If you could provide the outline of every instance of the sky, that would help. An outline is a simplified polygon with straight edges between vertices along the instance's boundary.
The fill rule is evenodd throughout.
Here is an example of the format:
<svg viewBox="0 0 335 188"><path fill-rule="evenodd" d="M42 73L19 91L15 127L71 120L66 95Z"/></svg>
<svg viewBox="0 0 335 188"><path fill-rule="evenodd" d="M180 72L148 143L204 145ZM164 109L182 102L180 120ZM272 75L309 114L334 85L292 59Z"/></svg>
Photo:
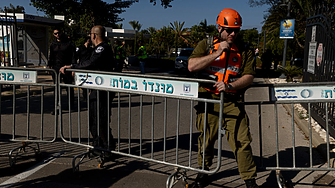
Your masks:
<svg viewBox="0 0 335 188"><path fill-rule="evenodd" d="M171 3L172 7L165 9L160 4L160 0L157 0L157 4L155 6L148 0L140 0L139 2L132 5L123 13L118 16L125 19L123 22L118 22L123 24L123 29L133 29L129 23L131 21L138 21L142 25L141 30L151 27L158 29L162 28L164 26L168 26L175 21L182 22L186 21L183 28L190 28L194 25L198 25L202 21L207 20L208 25L215 25L217 15L225 8L232 8L239 12L242 18L242 29L248 29L257 28L260 33L261 31L262 23L264 20L263 16L269 7L264 5L259 7L250 7L248 3L249 0L181 0L175 0ZM10 0L5 3L1 2L1 7L7 6L11 3L15 6L19 5L24 7L27 14L43 16L43 12L38 12L36 8L32 6L29 6L30 0ZM114 2L114 0L103 0L110 3Z"/></svg>

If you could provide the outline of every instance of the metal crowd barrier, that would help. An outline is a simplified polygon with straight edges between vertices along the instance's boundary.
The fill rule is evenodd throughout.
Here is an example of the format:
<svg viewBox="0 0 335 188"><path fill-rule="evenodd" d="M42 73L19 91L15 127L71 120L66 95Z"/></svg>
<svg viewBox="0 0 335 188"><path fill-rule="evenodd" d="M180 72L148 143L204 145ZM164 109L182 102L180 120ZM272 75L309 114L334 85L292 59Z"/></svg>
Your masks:
<svg viewBox="0 0 335 188"><path fill-rule="evenodd" d="M28 154L29 156L31 149L34 153L36 158L39 158L40 150L39 143L51 143L55 141L57 133L57 120L56 116L50 116L50 111L55 110L56 106L56 96L48 94L50 92L57 93L57 86L53 82L49 74L53 74L57 78L56 72L50 69L30 68L0 67L0 94L0 140L3 141L22 142L22 145L13 149L9 153L9 160L10 166L14 166L17 162L17 160Z"/></svg>
<svg viewBox="0 0 335 188"><path fill-rule="evenodd" d="M265 170L275 171L278 184L280 188L286 187L290 187L290 183L282 175L281 171L335 171L332 164L329 133L329 122L328 113L333 110L328 107L328 103L335 103L335 86L333 82L324 83L310 83L288 84L265 84L253 85L250 89L257 89L264 88L263 93L269 93L264 97L260 92L260 99L245 102L246 106L252 108L249 110L256 113L255 117L258 116L259 140L258 139L259 147L259 168ZM321 103L325 106L326 132L326 139L325 146L319 146L313 145L313 129L311 123L311 103ZM302 144L297 142L296 136L302 134L298 134L296 123L298 122L305 121L305 124L308 125L306 136L308 140L308 147ZM326 152L326 160L324 165L313 161L313 147L324 147ZM284 113L288 112L291 116L291 125L283 125L278 122L283 118L279 114L279 105L283 105L286 110ZM293 105L300 104L307 106L307 114L304 119L308 119L308 124L303 118L301 113ZM267 142L275 143L275 151L262 150ZM273 114L274 122L264 122L263 117ZM274 135L263 135L264 129L269 129L274 130ZM308 152L308 159L301 157L301 153L305 153ZM290 141L291 145L285 145L285 141ZM290 130L284 131L288 126ZM250 122L255 124L258 122Z"/></svg>
<svg viewBox="0 0 335 188"><path fill-rule="evenodd" d="M180 180L187 184L187 171L193 171L212 174L218 171L221 165L221 149L218 150L213 167L209 171L203 168L199 168L197 162L197 140L198 134L195 127L195 114L194 105L198 102L204 102L206 107L211 103L219 103L223 113L223 95L221 95L221 100L211 100L197 97L198 93L198 82L205 82L213 84L213 81L203 80L146 75L104 72L68 69L68 71L75 71L75 85L59 83L59 97L64 88L68 90L72 88L76 91L75 98L76 103L71 107L70 98L65 99L65 103L60 97L60 104L67 104L73 110L63 111L62 105L60 107L60 135L64 142L80 146L88 150L74 157L73 162L73 171L79 171L79 165L90 160L98 158L100 167L102 167L106 161L106 155L121 156L143 160L166 166L175 167L175 170L167 180L166 187L172 187ZM100 124L97 120L97 125L98 129L105 125L105 130L111 127L116 146L115 150L111 150L93 145L93 139L90 133L90 107L91 103L89 95L95 92L108 92L107 98L102 99L97 98L98 104L100 99L107 104L108 114L112 113L106 124ZM218 138L218 148L221 148L221 137L225 133L220 124ZM112 137L108 133L107 138L109 144ZM85 92L87 96L86 99L82 96ZM97 114L102 113L98 107ZM115 92L115 98L110 97ZM178 108L173 108L174 104ZM207 113L207 107L204 112ZM222 121L222 115L219 120Z"/></svg>
<svg viewBox="0 0 335 188"><path fill-rule="evenodd" d="M37 157L40 152L39 143L51 143L55 141L57 136L57 126L59 126L60 134L63 141L83 148L83 152L74 157L72 162L74 171L79 171L79 165L89 160L98 159L101 168L111 153L114 158L120 156L147 161L158 165L174 167L174 172L167 178L166 187L173 187L180 180L187 184L187 171L215 174L220 168L221 160L222 137L225 133L220 124L217 145L218 150L213 167L209 170L198 168L197 159L197 141L198 133L195 129L195 111L193 107L199 102L205 102L205 113L207 113L207 106L212 103L219 103L223 112L223 93L220 100L210 100L197 97L198 82L214 83L213 81L194 79L166 77L160 76L102 72L79 70L67 70L75 72L75 84L63 84L56 72L50 69L1 67L0 78L1 105L0 112L0 141L22 142L22 146L16 147L9 152L9 161L11 166L15 165L19 157L28 153L28 149L33 151ZM264 88L267 96L253 101L245 101L246 108L255 108L248 116L259 120L251 122L251 126L258 123L259 135L253 135L258 138L259 151L253 154L259 156L258 167L264 170L276 171L276 176L279 187L285 187L287 183L281 171L334 171L329 132L329 123L328 112L334 110L329 108L329 103L335 103L334 83L328 83L270 84L253 85L250 89ZM97 98L98 105L106 102L107 106L108 121L105 125L97 123L98 129L103 126L112 128L112 134L107 136L108 144L112 140L116 140L116 147L114 151L104 147L94 146L92 136L90 132L90 94L102 92L108 93L104 99ZM311 103L322 103L325 107L326 140L324 145L326 153L326 164L317 163L313 161L313 129L311 123ZM308 133L308 143L307 147L302 143L298 143L296 122L299 114L294 107L295 103L307 105ZM281 105L285 106L291 117L291 125L279 123L282 118L279 110ZM72 87L76 93L74 105L70 96L64 95L67 90L70 94ZM275 148L264 148L264 142L270 142L275 144ZM308 159L299 158L300 154L308 151ZM272 116L271 122L264 122L263 116ZM265 128L273 130L272 134L264 135ZM51 79L50 73L54 75L59 82L54 83ZM53 109L58 115L49 115ZM285 145L284 141L290 141L290 145ZM102 113L98 107L97 114ZM82 97L85 92L87 97Z"/></svg>

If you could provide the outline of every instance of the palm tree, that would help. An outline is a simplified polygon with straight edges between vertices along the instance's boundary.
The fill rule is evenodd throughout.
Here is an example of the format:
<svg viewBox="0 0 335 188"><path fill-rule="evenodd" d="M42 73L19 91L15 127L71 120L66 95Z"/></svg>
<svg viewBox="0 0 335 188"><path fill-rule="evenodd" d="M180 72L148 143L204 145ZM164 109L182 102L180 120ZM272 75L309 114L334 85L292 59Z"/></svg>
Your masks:
<svg viewBox="0 0 335 188"><path fill-rule="evenodd" d="M152 35L152 34L157 32L156 28L152 27L150 27L146 30L148 30L151 35Z"/></svg>
<svg viewBox="0 0 335 188"><path fill-rule="evenodd" d="M129 23L132 27L135 32L134 48L134 54L136 54L136 46L137 32L139 32L141 30L142 24L139 24L139 21L138 21L132 20L134 21L130 21Z"/></svg>
<svg viewBox="0 0 335 188"><path fill-rule="evenodd" d="M121 22L120 24L116 24L112 27L115 29L122 29L123 28L123 24Z"/></svg>
<svg viewBox="0 0 335 188"><path fill-rule="evenodd" d="M175 33L175 54L177 54L178 44L178 39L181 35L183 31L183 29L182 29L184 25L185 22L180 23L179 21L174 21L174 23L173 25L170 21L170 24Z"/></svg>
<svg viewBox="0 0 335 188"><path fill-rule="evenodd" d="M152 27L150 27L146 29L148 31L148 35L149 33L151 37L150 37L148 46L151 47L152 51L154 49L152 45L153 43L153 36L156 32L157 34L157 32L156 28Z"/></svg>
<svg viewBox="0 0 335 188"><path fill-rule="evenodd" d="M162 26L164 27L162 28L156 32L151 36L153 36L153 40L152 40L154 48L158 55L165 51L169 54L170 51L171 41L173 41L173 32L171 28L171 27Z"/></svg>
<svg viewBox="0 0 335 188"><path fill-rule="evenodd" d="M206 34L207 36L208 32L208 28L207 21L205 18L203 22L202 20L199 25L204 31Z"/></svg>

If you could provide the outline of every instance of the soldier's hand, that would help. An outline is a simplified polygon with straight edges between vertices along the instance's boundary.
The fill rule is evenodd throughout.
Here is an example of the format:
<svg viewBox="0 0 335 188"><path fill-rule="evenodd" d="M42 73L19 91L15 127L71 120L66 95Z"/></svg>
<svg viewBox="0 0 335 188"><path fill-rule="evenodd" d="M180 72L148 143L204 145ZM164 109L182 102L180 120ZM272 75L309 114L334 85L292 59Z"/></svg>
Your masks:
<svg viewBox="0 0 335 188"><path fill-rule="evenodd" d="M220 82L217 82L212 86L215 87L219 90L218 91L222 92L220 91L229 91L229 89L228 84L227 84L222 81L218 81Z"/></svg>
<svg viewBox="0 0 335 188"><path fill-rule="evenodd" d="M220 42L218 49L218 51L221 55L223 52L223 51L227 51L230 50L230 46L228 42L227 41L224 41Z"/></svg>

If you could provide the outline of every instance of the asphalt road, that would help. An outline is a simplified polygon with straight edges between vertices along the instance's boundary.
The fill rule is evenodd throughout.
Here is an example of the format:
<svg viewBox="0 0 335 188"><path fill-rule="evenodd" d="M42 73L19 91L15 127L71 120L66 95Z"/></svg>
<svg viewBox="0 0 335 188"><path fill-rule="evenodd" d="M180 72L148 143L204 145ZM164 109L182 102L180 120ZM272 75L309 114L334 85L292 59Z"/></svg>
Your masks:
<svg viewBox="0 0 335 188"><path fill-rule="evenodd" d="M80 101L82 113L78 113L77 106L71 114L71 122L69 122L69 114L66 110L62 115L63 125L61 130L55 128L56 118L49 113L53 110L53 102L52 89L46 87L45 107L45 115L42 121L38 109L38 93L32 94L30 104L31 115L27 117L25 105L28 101L23 97L18 97L15 120L15 129L13 129L13 110L10 98L3 98L1 104L1 124L0 171L0 187L103 187L128 188L165 187L167 179L174 171L174 167L168 165L121 155L115 161L107 162L102 169L98 167L99 163L97 159L85 160L79 167L79 171L74 173L72 167L73 158L79 154L86 151L86 147L74 143L87 144L88 127L84 127L88 117L85 102ZM149 159L151 158L151 134L154 134L153 147L153 159L170 163L176 162L188 165L190 121L190 106L189 101L180 101L180 112L187 112L179 118L180 127L176 127L176 111L178 103L172 100L168 100L166 119L164 114L165 104L163 98L155 99L154 104L155 125L153 133L151 127L152 97L143 97L142 132L140 126L140 98L136 95L131 97L132 110L128 109L129 99L127 94L121 94L120 99L120 115L121 119L120 130L117 126L118 118L117 102L114 104L112 119L113 136L120 134L120 143L118 147L121 152ZM246 105L246 109L250 122L250 127L253 140L252 146L255 160L259 168L257 182L263 188L278 187L274 171L265 170L265 167L276 167L275 111L273 105L262 105L260 110L258 105ZM222 187L245 187L244 183L240 178L234 157L224 137L222 150L221 167L217 173L210 176L212 181L207 187L211 188ZM281 173L292 187L316 188L323 187L334 187L334 173L321 171L285 171ZM279 153L279 166L291 167L293 163L292 140L292 119L283 106L278 105ZM43 134L43 141L52 142L39 144L41 152L37 157L31 148L26 149L23 157L19 157L12 168L9 164L8 154L11 150L22 145L20 142L8 142L14 130L19 139L26 137L27 128L31 138L40 138ZM294 124L295 136L295 159L297 167L310 167L309 140L297 124ZM246 92L245 101L257 101L268 97L268 92L266 88L251 88ZM192 126L191 166L196 168L196 154L197 150L196 141L198 134L196 128ZM313 148L313 167L325 166L324 161L317 151ZM159 71L153 70L148 73L169 76L176 76L173 71ZM192 171L187 171L188 181L190 185L194 180L196 173ZM179 133L178 156L176 158L176 129ZM264 83L264 78L256 78L254 83ZM174 187L184 187L180 180ZM51 81L51 77L45 76L45 81ZM128 70L137 74L138 69ZM79 132L83 139L77 140ZM130 112L132 121L127 121ZM78 127L78 117L82 125ZM31 144L32 148L36 148L36 144ZM70 133L69 124L73 126ZM31 122L28 129L27 122ZM53 142L56 133L57 139ZM167 152L162 152L165 147ZM164 130L165 121L167 126ZM62 141L60 134L64 137Z"/></svg>

